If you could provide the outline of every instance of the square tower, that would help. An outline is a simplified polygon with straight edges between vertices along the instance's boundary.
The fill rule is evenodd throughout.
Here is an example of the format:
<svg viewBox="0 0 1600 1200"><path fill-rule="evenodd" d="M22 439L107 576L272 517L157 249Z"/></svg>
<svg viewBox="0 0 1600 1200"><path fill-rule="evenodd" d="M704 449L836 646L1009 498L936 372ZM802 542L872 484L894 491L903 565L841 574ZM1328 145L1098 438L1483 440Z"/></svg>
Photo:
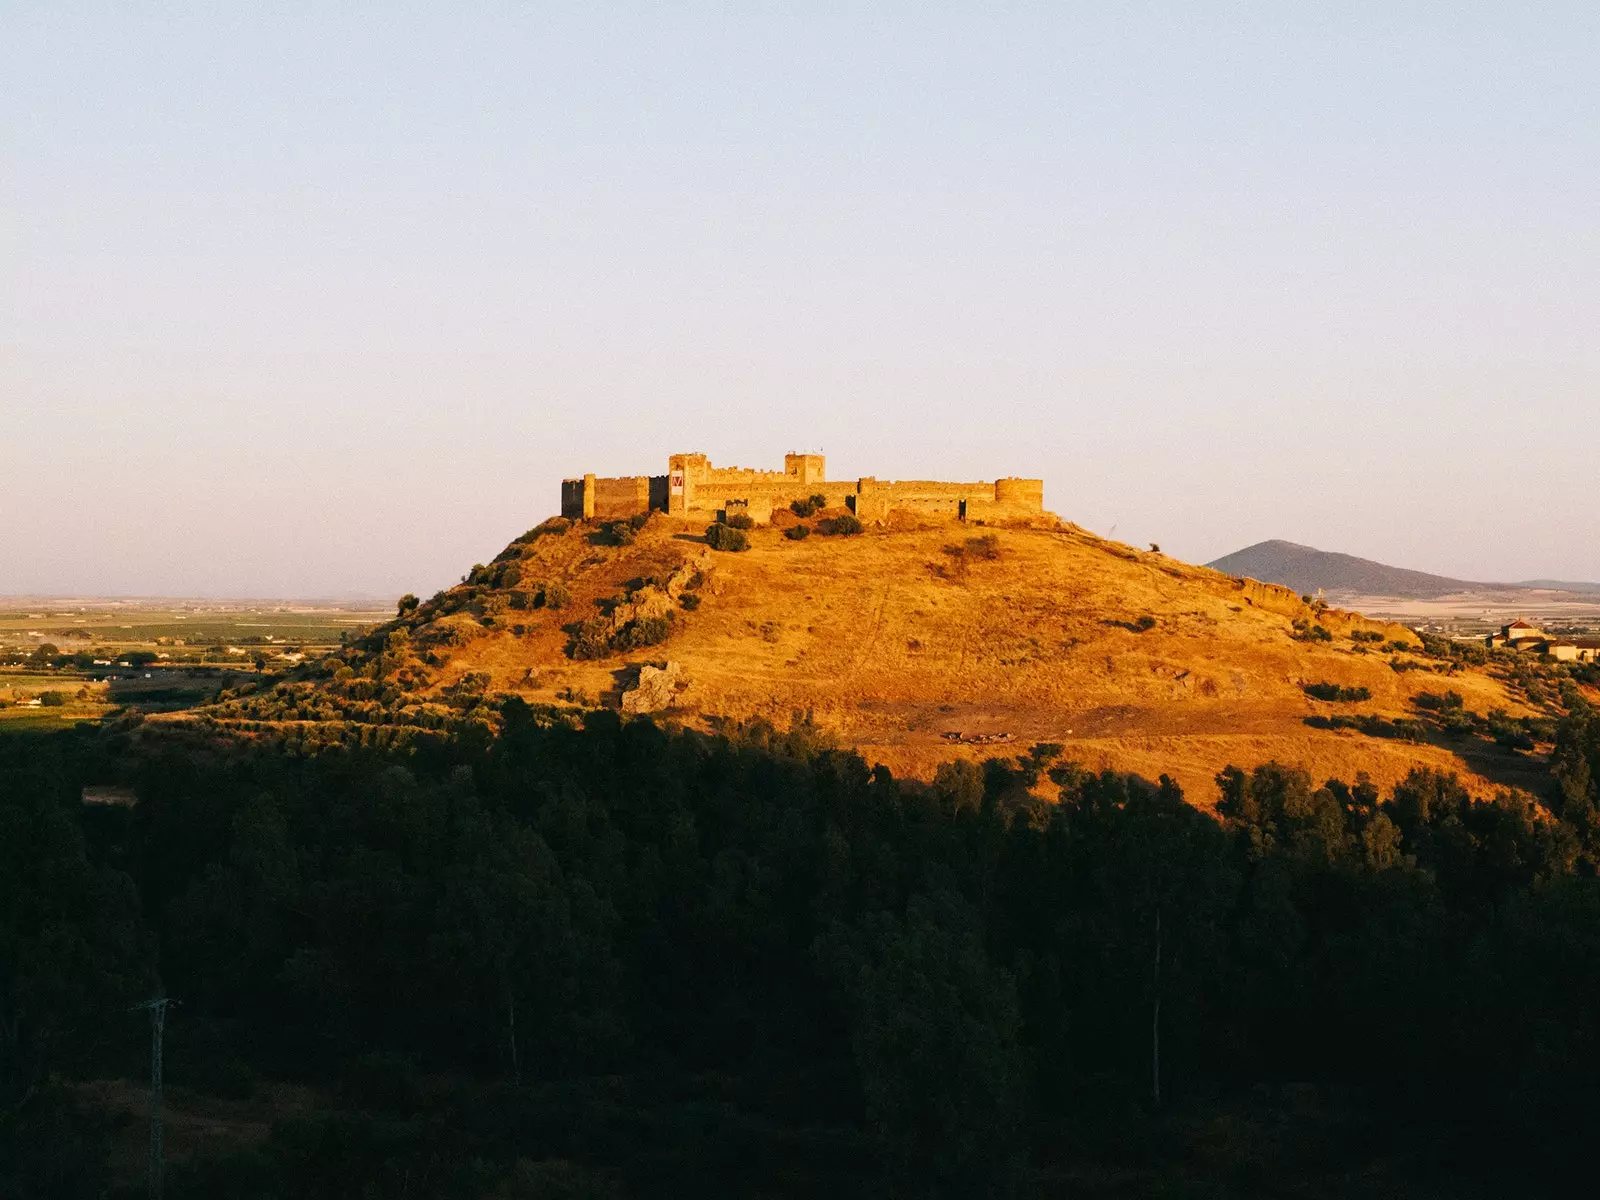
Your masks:
<svg viewBox="0 0 1600 1200"><path fill-rule="evenodd" d="M670 515L685 516L692 504L696 485L705 482L709 469L709 461L703 453L673 455L669 457L667 484L667 510Z"/></svg>
<svg viewBox="0 0 1600 1200"><path fill-rule="evenodd" d="M787 453L785 457L785 474L804 484L822 483L825 481L824 456L820 454L805 454Z"/></svg>

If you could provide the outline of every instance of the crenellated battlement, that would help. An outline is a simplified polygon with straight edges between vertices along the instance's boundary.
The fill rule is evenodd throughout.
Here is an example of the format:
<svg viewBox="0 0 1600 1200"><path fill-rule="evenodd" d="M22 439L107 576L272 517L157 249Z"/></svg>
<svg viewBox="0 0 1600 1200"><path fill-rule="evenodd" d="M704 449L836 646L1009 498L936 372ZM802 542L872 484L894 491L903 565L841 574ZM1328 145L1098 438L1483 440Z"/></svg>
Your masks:
<svg viewBox="0 0 1600 1200"><path fill-rule="evenodd" d="M770 520L773 511L820 494L829 507L847 507L863 519L880 519L897 510L962 519L1034 516L1043 512L1043 480L1010 477L986 482L883 481L867 476L851 482L827 482L824 455L787 453L782 471L713 466L704 453L670 455L667 475L606 478L587 475L562 481L562 514L570 518L616 518L654 510L685 517L701 514L711 517L732 507L762 522Z"/></svg>

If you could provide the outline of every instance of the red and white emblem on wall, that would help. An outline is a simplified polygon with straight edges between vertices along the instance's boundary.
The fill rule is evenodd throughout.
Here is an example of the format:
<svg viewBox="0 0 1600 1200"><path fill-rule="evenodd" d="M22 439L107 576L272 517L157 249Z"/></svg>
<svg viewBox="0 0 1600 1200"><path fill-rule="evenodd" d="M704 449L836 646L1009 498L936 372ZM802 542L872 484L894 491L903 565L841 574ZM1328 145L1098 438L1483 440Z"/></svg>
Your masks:
<svg viewBox="0 0 1600 1200"><path fill-rule="evenodd" d="M670 494L679 495L683 494L685 478L684 473L680 472L671 472L669 483Z"/></svg>

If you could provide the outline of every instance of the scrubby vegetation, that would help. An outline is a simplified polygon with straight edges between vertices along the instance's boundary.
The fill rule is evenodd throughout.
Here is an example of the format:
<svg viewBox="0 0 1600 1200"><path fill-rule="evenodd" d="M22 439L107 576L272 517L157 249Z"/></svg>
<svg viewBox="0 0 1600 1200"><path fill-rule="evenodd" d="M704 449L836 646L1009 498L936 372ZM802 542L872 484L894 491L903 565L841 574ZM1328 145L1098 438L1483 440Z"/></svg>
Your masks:
<svg viewBox="0 0 1600 1200"><path fill-rule="evenodd" d="M744 531L720 522L708 526L705 532L706 541L715 550L729 552L741 552L749 549L748 538Z"/></svg>
<svg viewBox="0 0 1600 1200"><path fill-rule="evenodd" d="M811 530L809 526L802 524L798 524L785 529L785 538L796 541L803 540L811 535Z"/></svg>
<svg viewBox="0 0 1600 1200"><path fill-rule="evenodd" d="M808 518L827 507L827 501L825 496L821 494L814 494L804 500L796 500L791 502L790 509L797 517Z"/></svg>
<svg viewBox="0 0 1600 1200"><path fill-rule="evenodd" d="M859 519L852 514L845 513L833 518L826 518L816 523L816 531L826 536L854 536L863 532L863 526Z"/></svg>
<svg viewBox="0 0 1600 1200"><path fill-rule="evenodd" d="M1311 622L1301 618L1292 621L1292 636L1294 640L1308 642L1332 642L1332 634L1321 624Z"/></svg>
<svg viewBox="0 0 1600 1200"><path fill-rule="evenodd" d="M1302 684L1302 690L1313 699L1330 702L1362 702L1371 699L1370 689L1364 686L1346 687L1330 682Z"/></svg>

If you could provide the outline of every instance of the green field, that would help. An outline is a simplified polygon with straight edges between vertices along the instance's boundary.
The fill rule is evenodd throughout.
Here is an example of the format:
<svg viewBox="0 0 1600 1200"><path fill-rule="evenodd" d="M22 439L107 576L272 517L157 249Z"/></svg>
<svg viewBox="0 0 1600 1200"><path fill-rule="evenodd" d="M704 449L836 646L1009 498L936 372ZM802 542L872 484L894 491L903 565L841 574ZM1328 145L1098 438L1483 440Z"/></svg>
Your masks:
<svg viewBox="0 0 1600 1200"><path fill-rule="evenodd" d="M257 663L267 675L281 674L338 646L342 639L392 616L392 610L273 602L46 600L0 599L0 731L50 730L103 719L119 712L171 712L208 702L221 689L257 677ZM65 693L66 704L46 707L27 703L49 692Z"/></svg>

